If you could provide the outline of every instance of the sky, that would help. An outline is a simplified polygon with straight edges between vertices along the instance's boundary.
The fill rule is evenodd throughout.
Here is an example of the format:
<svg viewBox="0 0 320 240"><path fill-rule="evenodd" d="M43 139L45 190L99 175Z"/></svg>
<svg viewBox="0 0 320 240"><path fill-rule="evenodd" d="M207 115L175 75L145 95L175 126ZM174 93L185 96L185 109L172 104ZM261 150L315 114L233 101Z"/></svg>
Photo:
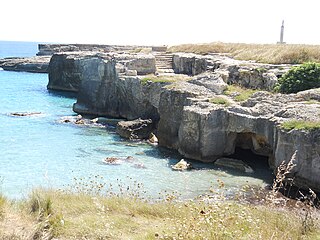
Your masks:
<svg viewBox="0 0 320 240"><path fill-rule="evenodd" d="M57 43L82 43L105 44L165 45L171 45L188 43L232 42L251 43L276 43L280 38L280 28L283 19L285 23L284 41L293 44L320 44L320 15L319 10L320 4L319 0L236 0L112 0L76 0L2 0L0 7L0 40L48 42Z"/></svg>

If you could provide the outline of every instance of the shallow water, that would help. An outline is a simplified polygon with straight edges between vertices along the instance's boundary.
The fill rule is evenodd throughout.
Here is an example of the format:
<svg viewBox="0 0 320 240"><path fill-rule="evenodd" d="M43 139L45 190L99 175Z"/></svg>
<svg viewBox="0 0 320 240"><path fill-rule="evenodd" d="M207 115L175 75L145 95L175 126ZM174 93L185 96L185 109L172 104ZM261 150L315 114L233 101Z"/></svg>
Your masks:
<svg viewBox="0 0 320 240"><path fill-rule="evenodd" d="M3 194L11 198L19 198L24 197L34 188L41 186L45 187L64 188L73 182L73 178L87 177L97 175L102 176L110 183L116 183L118 178L126 184L129 177L143 184L147 194L154 197L163 191L178 191L184 199L194 197L207 191L213 185L218 186L217 179L222 180L230 191L235 191L246 184L261 186L265 185L270 179L270 172L258 168L255 174L244 174L234 171L225 171L214 168L209 164L194 162L195 170L184 172L173 171L170 166L182 159L178 154L143 143L126 141L116 135L112 126L106 127L97 126L91 127L58 122L61 117L75 115L72 111L72 105L76 99L67 94L47 91L46 87L48 80L47 74L40 74L0 71L0 147L1 151L0 164L0 176L2 180L1 187ZM133 156L133 161L123 161L118 165L107 165L102 162L106 157L119 157L124 159L129 156ZM21 117L11 116L12 112L40 112L41 114Z"/></svg>

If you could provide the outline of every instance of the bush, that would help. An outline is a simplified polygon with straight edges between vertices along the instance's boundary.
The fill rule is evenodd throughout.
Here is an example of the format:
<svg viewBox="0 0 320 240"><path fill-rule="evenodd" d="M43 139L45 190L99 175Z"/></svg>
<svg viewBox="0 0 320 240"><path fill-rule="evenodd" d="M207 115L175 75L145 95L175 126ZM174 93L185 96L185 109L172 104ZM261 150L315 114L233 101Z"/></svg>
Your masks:
<svg viewBox="0 0 320 240"><path fill-rule="evenodd" d="M316 88L320 87L320 63L310 62L309 63L305 63L299 66L291 68L289 71L280 78L278 83L275 88L276 92L287 93L296 93L300 91Z"/></svg>

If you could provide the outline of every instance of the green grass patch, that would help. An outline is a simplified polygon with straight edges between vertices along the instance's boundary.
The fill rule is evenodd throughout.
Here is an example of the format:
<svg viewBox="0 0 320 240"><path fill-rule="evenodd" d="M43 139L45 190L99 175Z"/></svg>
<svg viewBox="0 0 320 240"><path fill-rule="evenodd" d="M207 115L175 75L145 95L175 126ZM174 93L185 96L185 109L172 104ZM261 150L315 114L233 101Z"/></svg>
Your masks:
<svg viewBox="0 0 320 240"><path fill-rule="evenodd" d="M313 130L320 129L320 121L313 121L295 120L290 120L281 124L281 127L284 129L289 131L294 129L299 130Z"/></svg>
<svg viewBox="0 0 320 240"><path fill-rule="evenodd" d="M222 97L216 96L218 97L214 97L210 99L209 98L209 102L215 104L227 106L230 106L231 104L229 100L223 97Z"/></svg>
<svg viewBox="0 0 320 240"><path fill-rule="evenodd" d="M258 90L251 89L247 89L236 85L228 85L227 89L224 92L224 94L228 96L232 96L233 97L235 101L239 102L244 101L250 98L254 93L258 91Z"/></svg>

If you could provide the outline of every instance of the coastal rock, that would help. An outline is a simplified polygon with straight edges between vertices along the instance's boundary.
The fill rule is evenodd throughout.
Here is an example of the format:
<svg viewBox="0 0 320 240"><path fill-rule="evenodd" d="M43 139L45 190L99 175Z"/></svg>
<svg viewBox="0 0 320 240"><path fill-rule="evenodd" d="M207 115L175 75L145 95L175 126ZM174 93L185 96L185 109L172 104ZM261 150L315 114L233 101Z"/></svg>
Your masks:
<svg viewBox="0 0 320 240"><path fill-rule="evenodd" d="M38 57L22 58L15 57L13 58L8 58L0 59L0 66L3 70L12 71L20 71L38 73L47 73L50 59L50 57L42 57L36 56Z"/></svg>
<svg viewBox="0 0 320 240"><path fill-rule="evenodd" d="M98 56L92 53L78 53L70 54L64 53L60 53L52 56L49 67L49 82L47 88L51 90L57 90L75 92L79 90L81 82L85 71L90 71L90 74L95 78L99 77L102 73L99 69L95 68L95 64L98 60Z"/></svg>
<svg viewBox="0 0 320 240"><path fill-rule="evenodd" d="M182 158L179 162L172 166L172 169L177 171L181 171L188 170L192 169L192 165L193 164L189 163L183 159Z"/></svg>
<svg viewBox="0 0 320 240"><path fill-rule="evenodd" d="M83 69L80 80L81 84L76 104L74 106L74 111L81 114L89 114L119 118L125 118L130 120L140 118L150 118L156 121L159 119L158 109L159 100L162 89L165 83L148 84L144 85L140 83L140 78L138 77L124 76L117 73L115 60L111 58L107 59L103 59L93 59L86 64L92 67Z"/></svg>
<svg viewBox="0 0 320 240"><path fill-rule="evenodd" d="M226 84L228 83L224 82L223 78L224 77L219 74L215 73L216 74L209 73L205 73L207 74L201 74L197 76L190 81L188 82L198 85L203 86L208 89L217 94L222 94L224 90L226 90L228 85Z"/></svg>
<svg viewBox="0 0 320 240"><path fill-rule="evenodd" d="M247 164L241 160L237 159L229 158L218 158L214 163L215 166L228 168L236 170L247 173L252 173L254 172L252 168Z"/></svg>
<svg viewBox="0 0 320 240"><path fill-rule="evenodd" d="M139 55L135 56L132 60L127 62L126 65L125 65L128 70L135 70L139 76L140 75L153 74L156 72L156 65L155 58L153 55L149 54L147 55Z"/></svg>
<svg viewBox="0 0 320 240"><path fill-rule="evenodd" d="M317 91L286 95L263 92L256 92L248 100L241 102L236 102L227 96L223 96L231 103L228 105L211 103L210 99L219 96L225 86L222 81L238 83L254 88L269 88L274 82L261 80L271 71L278 77L273 66L260 64L239 62L214 56L199 57L189 56L185 66L176 67L191 75L201 73L206 65L206 75L194 77L191 81L176 81L172 83L162 83L150 81L146 83L142 82L140 76L126 76L125 72L119 72L119 64L126 68L126 64L132 60L132 55L100 55L83 58L79 57L81 64L72 65L70 71L79 74L79 89L77 102L74 106L74 110L79 113L120 118L125 118L129 120L140 118L145 119L152 119L157 126L157 135L160 146L175 149L185 157L206 162L213 162L222 157L233 154L236 148L248 149L256 154L268 157L269 166L273 169L277 168L282 161L288 162L293 154L297 149L297 158L294 176L300 187L309 187L320 192L320 130L295 130L287 131L281 128L281 124L286 121L295 120L319 121L320 105L307 103L308 99L314 100L318 99ZM55 73L62 79L65 72L63 64L64 59L61 63L61 69ZM223 86L214 86L216 75L220 80L216 83ZM74 61L79 58L73 55ZM195 64L197 58L199 65ZM201 64L203 60L208 63Z"/></svg>
<svg viewBox="0 0 320 240"><path fill-rule="evenodd" d="M43 113L39 112L13 112L15 113L10 113L11 116L20 117L31 116L40 115Z"/></svg>
<svg viewBox="0 0 320 240"><path fill-rule="evenodd" d="M181 53L176 53L174 54L173 55L173 67L174 73L178 74L197 75L206 71L207 69L207 62L205 58L198 55L193 54Z"/></svg>
<svg viewBox="0 0 320 240"><path fill-rule="evenodd" d="M116 129L117 133L121 136L128 139L148 139L153 129L152 119L135 119L137 120L129 121L122 121L118 122Z"/></svg>

